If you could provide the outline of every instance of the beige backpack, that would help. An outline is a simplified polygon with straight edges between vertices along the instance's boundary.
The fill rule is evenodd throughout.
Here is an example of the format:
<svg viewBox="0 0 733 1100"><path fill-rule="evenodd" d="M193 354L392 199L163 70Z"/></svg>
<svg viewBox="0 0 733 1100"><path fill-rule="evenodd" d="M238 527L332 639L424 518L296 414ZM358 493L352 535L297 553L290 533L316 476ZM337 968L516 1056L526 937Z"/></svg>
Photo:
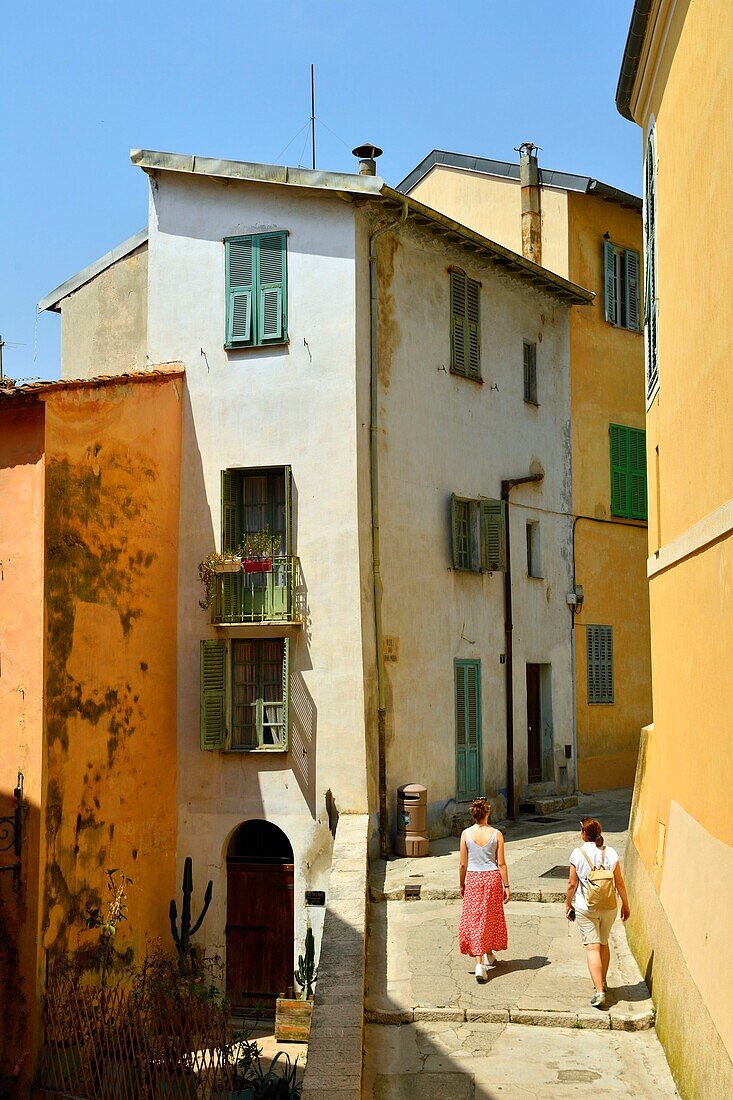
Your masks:
<svg viewBox="0 0 733 1100"><path fill-rule="evenodd" d="M617 901L613 870L606 870L603 865L606 851L605 846L601 849L601 863L599 867L595 867L585 852L584 848L580 848L591 869L587 881L587 907L589 912L598 912L611 910L617 908Z"/></svg>

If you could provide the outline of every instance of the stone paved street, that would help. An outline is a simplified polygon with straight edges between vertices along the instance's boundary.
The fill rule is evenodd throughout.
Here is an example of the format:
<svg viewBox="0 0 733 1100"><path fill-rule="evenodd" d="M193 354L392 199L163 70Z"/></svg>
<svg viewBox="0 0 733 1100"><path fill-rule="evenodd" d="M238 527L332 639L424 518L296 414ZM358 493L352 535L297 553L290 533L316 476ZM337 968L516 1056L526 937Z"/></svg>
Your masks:
<svg viewBox="0 0 733 1100"><path fill-rule="evenodd" d="M471 962L458 952L457 840L451 838L431 844L431 856L421 860L395 860L372 867L372 897L403 900L372 900L367 968L367 1048L363 1100L466 1100L500 1098L542 1100L546 1097L674 1097L678 1095L654 1029L653 1004L628 946L621 921L614 926L608 1000L604 1012L590 1007L591 984L577 930L568 925L559 901L513 901L506 907L510 944L486 985L476 984ZM591 810L602 818L608 842L624 852L629 792L611 792L553 816L553 822L533 822L525 818L505 829L512 887L523 898L551 897L563 891L565 876L542 877L549 870L564 865L575 842L578 818ZM421 900L403 901L405 885L422 885Z"/></svg>

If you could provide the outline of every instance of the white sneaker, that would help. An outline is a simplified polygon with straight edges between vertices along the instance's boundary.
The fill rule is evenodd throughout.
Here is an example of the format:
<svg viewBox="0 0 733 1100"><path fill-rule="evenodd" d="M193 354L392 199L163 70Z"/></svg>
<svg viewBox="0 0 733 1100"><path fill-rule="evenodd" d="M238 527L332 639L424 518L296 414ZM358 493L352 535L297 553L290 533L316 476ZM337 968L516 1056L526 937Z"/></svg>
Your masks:
<svg viewBox="0 0 733 1100"><path fill-rule="evenodd" d="M494 969L497 965L498 961L493 952L484 953L483 958L483 964L486 970Z"/></svg>
<svg viewBox="0 0 733 1100"><path fill-rule="evenodd" d="M480 984L484 984L488 981L487 977L486 968L483 964L476 964L475 969L475 975L476 981Z"/></svg>
<svg viewBox="0 0 733 1100"><path fill-rule="evenodd" d="M604 1007L605 998L604 993L601 989L601 991L596 990L590 1002L591 1006L596 1008L600 1008Z"/></svg>

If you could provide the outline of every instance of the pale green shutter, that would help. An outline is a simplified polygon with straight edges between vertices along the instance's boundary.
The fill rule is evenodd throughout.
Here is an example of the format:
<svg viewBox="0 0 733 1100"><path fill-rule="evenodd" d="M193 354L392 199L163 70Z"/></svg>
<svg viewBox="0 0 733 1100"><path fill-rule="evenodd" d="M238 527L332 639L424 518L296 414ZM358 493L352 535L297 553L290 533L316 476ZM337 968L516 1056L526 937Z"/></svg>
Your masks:
<svg viewBox="0 0 733 1100"><path fill-rule="evenodd" d="M238 491L242 483L236 471L224 470L221 473L221 549L223 553L236 551L239 542L238 519ZM218 618L225 622L233 621L235 609L242 590L242 579L240 574L226 573L219 576L217 583L218 590L215 605ZM221 595L221 606L217 605L219 591Z"/></svg>
<svg viewBox="0 0 733 1100"><path fill-rule="evenodd" d="M258 343L283 342L286 338L286 232L269 233L258 236L258 311Z"/></svg>
<svg viewBox="0 0 733 1100"><path fill-rule="evenodd" d="M452 494L450 506L451 542L453 568L467 570L471 569L471 548L470 509L469 502Z"/></svg>
<svg viewBox="0 0 733 1100"><path fill-rule="evenodd" d="M456 271L450 271L451 334L451 370L464 376L467 372L466 296L466 277L464 273Z"/></svg>
<svg viewBox="0 0 733 1100"><path fill-rule="evenodd" d="M215 640L205 640L201 642L200 659L200 748L208 751L224 748L226 733L225 711L226 707L226 668L227 646L225 641Z"/></svg>
<svg viewBox="0 0 733 1100"><path fill-rule="evenodd" d="M639 254L633 250L626 250L625 255L626 283L625 289L626 297L626 327L635 331L639 331Z"/></svg>
<svg viewBox="0 0 733 1100"><path fill-rule="evenodd" d="M610 430L611 512L613 516L629 518L630 510L630 494L628 428L612 424Z"/></svg>
<svg viewBox="0 0 733 1100"><path fill-rule="evenodd" d="M613 649L612 627L608 626L587 625L586 630L587 656L587 698L589 704L612 704L614 700Z"/></svg>
<svg viewBox="0 0 733 1100"><path fill-rule="evenodd" d="M226 345L231 346L245 346L254 343L253 306L254 274L254 253L253 238L249 236L226 239L225 245L226 309Z"/></svg>
<svg viewBox="0 0 733 1100"><path fill-rule="evenodd" d="M292 509L292 468L288 464L284 469L285 497L285 555L293 555Z"/></svg>
<svg viewBox="0 0 733 1100"><path fill-rule="evenodd" d="M605 320L615 325L617 318L616 288L615 271L615 255L613 246L610 241L604 241L603 248L604 281L605 293Z"/></svg>
<svg viewBox="0 0 733 1100"><path fill-rule="evenodd" d="M456 781L458 801L467 801L481 794L481 662L473 660L455 660L454 665L456 721Z"/></svg>
<svg viewBox="0 0 733 1100"><path fill-rule="evenodd" d="M630 509L630 518L645 520L648 514L647 503L646 439L646 434L644 430L634 429L628 429L629 455Z"/></svg>
<svg viewBox="0 0 733 1100"><path fill-rule="evenodd" d="M481 568L486 571L506 571L506 509L504 500L480 500Z"/></svg>
<svg viewBox="0 0 733 1100"><path fill-rule="evenodd" d="M481 284L469 278L466 282L466 323L468 356L467 367L467 376L476 380L481 380L480 347L480 296Z"/></svg>

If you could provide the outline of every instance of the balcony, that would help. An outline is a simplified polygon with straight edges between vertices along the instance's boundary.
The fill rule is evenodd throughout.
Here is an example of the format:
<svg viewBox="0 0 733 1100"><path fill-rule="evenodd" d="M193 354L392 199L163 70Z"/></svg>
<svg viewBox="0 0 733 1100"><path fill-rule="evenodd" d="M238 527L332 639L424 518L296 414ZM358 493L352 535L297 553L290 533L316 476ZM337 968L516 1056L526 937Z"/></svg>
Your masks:
<svg viewBox="0 0 733 1100"><path fill-rule="evenodd" d="M216 569L215 583L211 607L211 622L220 625L282 623L299 624L301 620L300 603L302 588L298 556L275 556L268 562L245 563L235 571Z"/></svg>

